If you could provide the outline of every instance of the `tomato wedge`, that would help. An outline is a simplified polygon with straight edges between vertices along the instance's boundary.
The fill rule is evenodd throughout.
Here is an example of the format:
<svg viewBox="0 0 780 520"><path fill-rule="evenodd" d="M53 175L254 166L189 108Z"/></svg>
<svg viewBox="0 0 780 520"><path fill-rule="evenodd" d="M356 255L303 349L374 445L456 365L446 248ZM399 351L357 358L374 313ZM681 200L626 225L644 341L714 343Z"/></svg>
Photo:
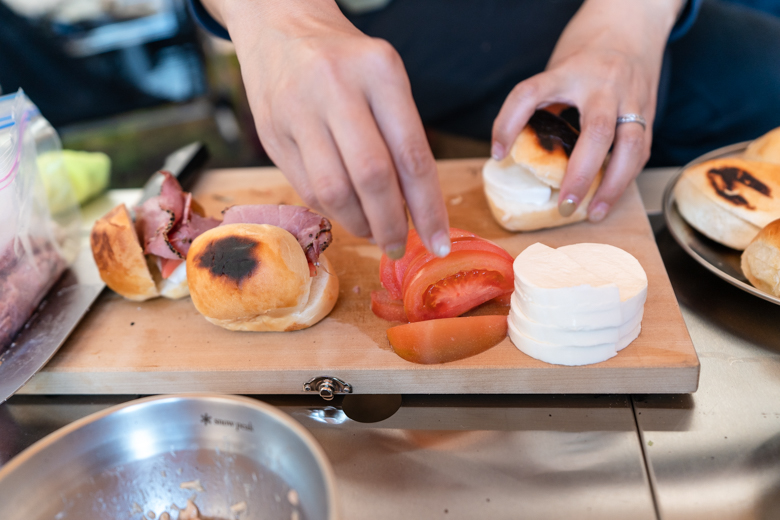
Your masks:
<svg viewBox="0 0 780 520"><path fill-rule="evenodd" d="M401 259L394 261L383 255L380 261L380 280L383 286L395 300L402 298L402 288L405 275L408 270L409 265L422 255L429 254L415 229L411 229L408 234L405 254ZM483 240L470 232L456 228L450 228L450 240L454 240L467 237Z"/></svg>
<svg viewBox="0 0 780 520"><path fill-rule="evenodd" d="M160 262L161 270L161 275L163 279L167 279L175 270L178 266L182 264L186 260L175 259L161 258L161 264Z"/></svg>
<svg viewBox="0 0 780 520"><path fill-rule="evenodd" d="M393 321L408 322L401 299L393 299L388 291L384 290L372 291L371 296L371 308L373 313L377 316L388 321Z"/></svg>
<svg viewBox="0 0 780 520"><path fill-rule="evenodd" d="M462 250L450 253L447 257L433 259L422 266L417 272L409 275L404 285L404 308L408 320L412 322L457 316L489 300L513 290L514 283L512 261L503 256L487 251Z"/></svg>
<svg viewBox="0 0 780 520"><path fill-rule="evenodd" d="M424 364L444 363L470 357L485 351L500 343L507 334L507 318L503 316L492 316L485 316L450 318L411 323L390 328L387 332L388 339L396 354L408 361Z"/></svg>
<svg viewBox="0 0 780 520"><path fill-rule="evenodd" d="M452 240L451 250L451 254L460 251L484 251L493 253L505 259L511 265L514 259L501 247L489 241L476 237L464 237ZM429 262L438 259L432 254L427 252L418 256L416 260L409 264L407 268L407 274L412 275L418 272L423 266ZM413 277L411 276L406 276L403 281L401 294L405 294L405 291Z"/></svg>

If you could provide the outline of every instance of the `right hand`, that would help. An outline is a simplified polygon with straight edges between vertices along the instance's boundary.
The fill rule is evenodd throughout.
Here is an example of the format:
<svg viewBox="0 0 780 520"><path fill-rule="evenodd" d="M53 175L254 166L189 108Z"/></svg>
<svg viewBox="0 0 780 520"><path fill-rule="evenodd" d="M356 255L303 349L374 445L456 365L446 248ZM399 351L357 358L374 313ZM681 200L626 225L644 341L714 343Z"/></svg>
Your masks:
<svg viewBox="0 0 780 520"><path fill-rule="evenodd" d="M308 205L334 219L356 236L371 237L393 259L403 255L407 233L406 203L416 228L428 249L437 256L445 256L450 250L448 217L438 179L436 165L412 97L409 81L399 55L388 42L364 35L344 17L334 2L312 2L308 0L254 1L211 0L203 3L227 28L234 41L257 131L266 151Z"/></svg>

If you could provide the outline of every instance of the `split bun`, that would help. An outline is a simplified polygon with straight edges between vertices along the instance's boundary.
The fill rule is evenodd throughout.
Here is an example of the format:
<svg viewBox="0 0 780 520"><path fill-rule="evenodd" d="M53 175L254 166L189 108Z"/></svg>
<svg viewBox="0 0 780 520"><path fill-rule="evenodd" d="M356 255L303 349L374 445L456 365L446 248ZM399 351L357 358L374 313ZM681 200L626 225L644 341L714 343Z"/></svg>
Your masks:
<svg viewBox="0 0 780 520"><path fill-rule="evenodd" d="M168 279L163 280L156 263L151 256L145 255L129 212L123 203L114 208L95 223L90 236L91 250L101 278L109 288L126 298L135 301L143 301L160 296L176 299L189 295L184 264L180 265Z"/></svg>
<svg viewBox="0 0 780 520"><path fill-rule="evenodd" d="M774 220L780 218L780 165L737 158L726 158L707 161L687 168L675 186L674 192L679 212L690 225L711 239L736 250L744 250L765 226Z"/></svg>
<svg viewBox="0 0 780 520"><path fill-rule="evenodd" d="M780 218L770 223L762 229L746 248L741 257L741 267L743 272L752 285L765 292L780 297Z"/></svg>
<svg viewBox="0 0 780 520"><path fill-rule="evenodd" d="M570 155L578 137L578 132L563 119L547 111L539 110L531 118L527 126L521 131L507 157L501 161L488 160L483 169L484 191L493 216L502 227L510 231L530 231L578 222L587 219L587 208L601 181L603 171L599 172L586 195L572 215L564 218L557 209L561 183L566 172Z"/></svg>

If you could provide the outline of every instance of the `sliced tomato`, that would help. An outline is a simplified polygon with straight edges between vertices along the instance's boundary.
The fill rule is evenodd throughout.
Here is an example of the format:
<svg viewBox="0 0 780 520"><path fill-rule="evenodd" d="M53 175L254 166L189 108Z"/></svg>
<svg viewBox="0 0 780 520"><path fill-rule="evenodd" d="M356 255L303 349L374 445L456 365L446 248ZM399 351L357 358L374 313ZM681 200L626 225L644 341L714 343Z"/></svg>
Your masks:
<svg viewBox="0 0 780 520"><path fill-rule="evenodd" d="M382 285L387 291L393 299L402 299L402 288L397 279L395 269L396 262L390 259L386 255L382 255L380 262L380 281Z"/></svg>
<svg viewBox="0 0 780 520"><path fill-rule="evenodd" d="M383 255L380 264L380 279L382 284L390 293L395 298L402 298L401 290L409 265L416 260L422 255L429 254L419 235L415 229L411 229L408 234L405 254L401 259L394 261ZM456 228L450 228L450 237L451 241L458 239L467 237L482 240L471 232ZM395 272L395 281L391 277L391 272Z"/></svg>
<svg viewBox="0 0 780 520"><path fill-rule="evenodd" d="M396 354L408 361L424 364L444 363L470 357L485 351L500 343L507 335L507 316L475 316L432 320L406 324L390 328L387 332L388 339Z"/></svg>
<svg viewBox="0 0 780 520"><path fill-rule="evenodd" d="M402 287L404 278L408 265L421 255L427 252L423 243L416 230L412 229L409 233L407 240L406 252L402 258L393 262L395 273L396 283L398 287Z"/></svg>
<svg viewBox="0 0 780 520"><path fill-rule="evenodd" d="M443 258L435 258L426 263L415 272L407 276L404 285L404 310L409 321L413 322L433 319L455 317L489 300L513 290L513 274L511 258L488 251L470 250L458 250Z"/></svg>
<svg viewBox="0 0 780 520"><path fill-rule="evenodd" d="M160 269L162 278L167 279L175 270L178 266L182 264L186 260L176 259L161 258Z"/></svg>
<svg viewBox="0 0 780 520"><path fill-rule="evenodd" d="M393 299L389 292L384 289L379 291L372 291L371 296L371 308L373 313L380 318L390 321L394 321L407 322L402 299Z"/></svg>
<svg viewBox="0 0 780 520"><path fill-rule="evenodd" d="M451 246L451 254L460 251L484 251L496 254L504 258L511 264L513 259L509 253L499 246L487 240L476 237L461 237L453 240ZM426 251L424 254L418 255L416 259L407 266L405 274L410 275L415 273L429 262L438 258L434 255ZM402 295L412 277L410 276L405 276L402 285Z"/></svg>

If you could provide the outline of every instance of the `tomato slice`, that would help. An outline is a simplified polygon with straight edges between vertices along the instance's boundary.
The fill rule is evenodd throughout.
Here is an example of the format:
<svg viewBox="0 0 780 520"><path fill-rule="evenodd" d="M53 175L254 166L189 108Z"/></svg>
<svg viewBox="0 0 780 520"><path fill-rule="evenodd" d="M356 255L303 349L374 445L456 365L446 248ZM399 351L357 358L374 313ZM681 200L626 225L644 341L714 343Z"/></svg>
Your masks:
<svg viewBox="0 0 780 520"><path fill-rule="evenodd" d="M424 364L444 363L470 357L485 351L500 343L507 334L507 316L482 316L440 319L406 324L390 328L387 332L388 339L396 354L408 361Z"/></svg>
<svg viewBox="0 0 780 520"><path fill-rule="evenodd" d="M372 291L371 296L371 308L373 313L377 316L388 321L393 321L408 322L403 306L403 301L400 299L393 299L390 293L384 289L379 291Z"/></svg>
<svg viewBox="0 0 780 520"><path fill-rule="evenodd" d="M186 260L176 259L161 258L161 265L160 263L161 271L161 275L163 279L167 279L175 270L178 266L182 264Z"/></svg>
<svg viewBox="0 0 780 520"><path fill-rule="evenodd" d="M512 292L514 284L512 262L505 257L488 251L462 250L453 252L445 258L436 258L423 265L417 272L409 275L404 286L404 309L410 322L457 316L483 303L507 292Z"/></svg>
<svg viewBox="0 0 780 520"><path fill-rule="evenodd" d="M385 255L383 254L380 260L380 281L382 285L393 299L402 299L402 288L398 282L395 270L395 261L391 260Z"/></svg>
<svg viewBox="0 0 780 520"><path fill-rule="evenodd" d="M393 298L402 298L402 289L405 276L408 271L409 265L423 255L430 255L424 245L421 239L415 229L411 229L408 235L405 255L400 259L396 261L392 261L384 255L380 261L380 279L383 285L390 293ZM477 240L483 240L472 233L458 228L450 228L450 237L451 241L463 238L473 238ZM395 276L395 280L391 279L391 274L394 270Z"/></svg>
<svg viewBox="0 0 780 520"><path fill-rule="evenodd" d="M461 237L452 241L451 250L451 254L460 251L484 251L496 254L504 258L511 264L513 259L509 253L499 246L487 240L476 237ZM433 260L438 258L434 255L425 251L425 254L419 255L413 262L408 265L406 274L414 274L424 265ZM412 277L406 276L402 284L402 295Z"/></svg>

